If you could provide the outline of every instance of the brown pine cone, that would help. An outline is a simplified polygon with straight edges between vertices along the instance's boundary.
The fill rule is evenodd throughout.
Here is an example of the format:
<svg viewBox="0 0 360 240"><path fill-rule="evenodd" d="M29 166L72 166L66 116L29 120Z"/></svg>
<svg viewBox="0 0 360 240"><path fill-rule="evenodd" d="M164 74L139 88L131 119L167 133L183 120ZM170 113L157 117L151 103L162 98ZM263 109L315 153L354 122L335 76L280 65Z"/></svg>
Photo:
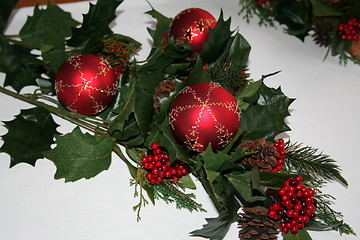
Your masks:
<svg viewBox="0 0 360 240"><path fill-rule="evenodd" d="M335 25L333 19L330 17L315 17L313 21L312 28L313 32L312 36L316 44L320 46L328 47L331 43L333 37Z"/></svg>
<svg viewBox="0 0 360 240"><path fill-rule="evenodd" d="M264 207L260 206L255 206L257 207L243 208L244 213L240 213L238 222L240 229L239 236L240 240L266 240L277 239L277 235L279 234L280 222L270 218L267 215L268 209Z"/></svg>
<svg viewBox="0 0 360 240"><path fill-rule="evenodd" d="M254 153L244 158L241 163L244 164L252 166L256 166L258 167L260 171L268 171L275 167L277 160L277 158L276 158L278 154L275 147L274 147L273 143L264 139L258 139L251 141L247 141L241 144L239 148L246 148L248 153L249 152L254 152Z"/></svg>
<svg viewBox="0 0 360 240"><path fill-rule="evenodd" d="M176 87L176 80L166 80L161 82L160 82L159 86L155 88L154 95L153 94L154 105L153 105L157 112L159 112L161 107L161 103L159 99L161 97L169 97L171 92L175 91Z"/></svg>

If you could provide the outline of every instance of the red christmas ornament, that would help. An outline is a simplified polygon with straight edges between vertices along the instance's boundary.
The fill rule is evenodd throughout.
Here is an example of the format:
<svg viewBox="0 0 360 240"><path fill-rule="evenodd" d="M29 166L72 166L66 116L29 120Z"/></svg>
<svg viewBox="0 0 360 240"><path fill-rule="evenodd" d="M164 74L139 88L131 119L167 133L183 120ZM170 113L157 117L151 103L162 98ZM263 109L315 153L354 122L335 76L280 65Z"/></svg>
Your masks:
<svg viewBox="0 0 360 240"><path fill-rule="evenodd" d="M198 8L190 8L183 11L176 15L171 24L170 29L170 36L173 36L176 42L183 43L187 43L191 46L193 50L193 54L201 53L204 43L208 40L209 28L214 28L216 24L216 19L208 12L202 9Z"/></svg>
<svg viewBox="0 0 360 240"><path fill-rule="evenodd" d="M232 139L238 128L240 121L240 110L237 102L233 95L224 88L215 83L209 82L199 82L186 87L179 92L175 98L170 108L169 121L176 139L182 144L195 151L204 151L210 142L214 150L220 149L226 146Z"/></svg>
<svg viewBox="0 0 360 240"><path fill-rule="evenodd" d="M59 69L56 77L55 86L56 93L60 102L69 110L84 115L93 115L98 113L105 109L109 105L110 105L116 93L117 83L117 79L113 71L107 62L107 61L95 55L87 54L71 56Z"/></svg>

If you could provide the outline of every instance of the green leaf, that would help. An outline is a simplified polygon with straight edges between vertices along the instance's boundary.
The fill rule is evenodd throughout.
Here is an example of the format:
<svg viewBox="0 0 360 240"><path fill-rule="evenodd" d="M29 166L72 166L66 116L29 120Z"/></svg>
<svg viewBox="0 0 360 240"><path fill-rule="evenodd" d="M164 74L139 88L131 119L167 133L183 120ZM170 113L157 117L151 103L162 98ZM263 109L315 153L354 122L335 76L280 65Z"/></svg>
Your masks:
<svg viewBox="0 0 360 240"><path fill-rule="evenodd" d="M68 46L79 46L85 42L88 42L90 39L95 42L107 35L112 34L112 30L110 28L110 24L116 17L115 12L117 8L124 0L98 0L95 5L89 2L90 6L88 13L83 15L83 20L82 24L80 28L73 28L73 33L71 38L68 42Z"/></svg>
<svg viewBox="0 0 360 240"><path fill-rule="evenodd" d="M289 178L293 178L299 175L300 175L303 177L304 181L309 181L313 178L309 177L311 176L300 174L279 173L273 172L266 172L263 171L259 172L261 186L265 188L273 188L277 189L282 187L283 186L283 182L289 179Z"/></svg>
<svg viewBox="0 0 360 240"><path fill-rule="evenodd" d="M49 74L52 79L54 79L58 69L61 65L68 57L65 51L65 39L70 36L72 32L71 29L79 24L73 19L70 13L66 12L56 5L48 4L46 9L40 9L38 5L35 6L33 16L28 18L26 22L20 31L19 36L23 41L35 48L40 49L44 63L49 66Z"/></svg>
<svg viewBox="0 0 360 240"><path fill-rule="evenodd" d="M218 59L223 55L228 53L228 47L231 43L233 39L231 36L234 33L230 29L231 22L230 18L224 22L223 16L223 12L221 10L220 16L214 28L209 30L209 35L207 41L204 45L200 57L204 64L209 64L214 62Z"/></svg>
<svg viewBox="0 0 360 240"><path fill-rule="evenodd" d="M155 31L154 29L149 29L148 27L148 31L151 36L153 40L153 48L161 48L163 44L164 38L168 36L169 29L172 19L167 17L163 15L159 12L152 8L153 9L145 13L148 14L154 18L155 18L157 22Z"/></svg>
<svg viewBox="0 0 360 240"><path fill-rule="evenodd" d="M221 240L224 238L228 231L233 221L232 215L230 213L226 212L221 212L218 217L214 218L206 218L207 224L203 225L203 228L191 232L192 235L196 236L200 236L208 238L211 240Z"/></svg>
<svg viewBox="0 0 360 240"><path fill-rule="evenodd" d="M122 86L120 90L122 98L122 103L118 106L119 110L118 114L111 124L109 128L110 135L116 133L114 132L122 133L130 115L134 113L137 125L141 131L144 137L146 136L152 116L153 108L153 102L152 95L146 92L137 84L137 80L134 76L130 76L129 82L129 86L123 87Z"/></svg>
<svg viewBox="0 0 360 240"><path fill-rule="evenodd" d="M331 50L332 57L340 54L340 55L345 53L348 48L349 48L352 43L352 41L348 40L342 40L337 32L334 37L332 41L330 46Z"/></svg>
<svg viewBox="0 0 360 240"><path fill-rule="evenodd" d="M139 67L139 71L157 71L162 70L171 65L172 63L177 62L177 63L181 62L188 63L186 59L186 58L189 54L191 52L191 48L189 46L185 45L175 45L174 41L172 39L168 39L166 44L165 47L163 47L153 48L153 50L150 54L147 59L147 63Z"/></svg>
<svg viewBox="0 0 360 240"><path fill-rule="evenodd" d="M12 13L14 7L18 1L19 0L7 0L5 1L0 1L0 33L3 33L7 24L9 18L11 13Z"/></svg>
<svg viewBox="0 0 360 240"><path fill-rule="evenodd" d="M288 0L282 2L278 4L276 12L275 19L281 24L285 24L287 28L286 31L288 34L296 36L303 41L309 30L311 25L312 16L311 9L312 8L307 5L310 4L306 1Z"/></svg>
<svg viewBox="0 0 360 240"><path fill-rule="evenodd" d="M43 61L38 60L36 56L31 54L31 49L23 47L18 45L10 44L8 42L3 35L0 35L0 69L6 73L5 81L3 86L12 86L18 93L23 87L33 85L37 85L36 79L41 77L41 74L46 72Z"/></svg>
<svg viewBox="0 0 360 240"><path fill-rule="evenodd" d="M11 158L10 167L11 167L19 163L26 163L35 166L36 160L43 157L42 152L51 149L51 145L53 141L54 134L57 134L56 129L58 125L54 122L52 117L48 111L42 108L32 108L25 110L21 110L20 114L12 121L4 122L6 128L10 131L2 137L4 143L0 149L1 152L5 152L9 154Z"/></svg>
<svg viewBox="0 0 360 240"><path fill-rule="evenodd" d="M332 16L342 16L343 14L340 10L335 8L330 5L320 1L321 0L310 0L312 4L313 10L314 15L319 17Z"/></svg>
<svg viewBox="0 0 360 240"><path fill-rule="evenodd" d="M56 136L56 146L54 149L44 152L43 155L53 161L57 169L54 178L59 179L64 178L65 182L76 181L83 178L88 179L94 177L101 172L108 169L111 163L111 156L112 150L115 144L114 140L104 136L96 136L86 133L82 133L79 127L76 127L73 131L62 136Z"/></svg>
<svg viewBox="0 0 360 240"><path fill-rule="evenodd" d="M228 159L228 158L227 154L222 152L214 153L210 144L209 144L205 151L199 154L203 159L205 168L210 171L218 172Z"/></svg>
<svg viewBox="0 0 360 240"><path fill-rule="evenodd" d="M230 64L235 64L241 66L246 66L248 61L249 56L251 49L251 47L247 40L239 33L237 33L234 37L234 39L231 45L229 51L230 49L228 60Z"/></svg>
<svg viewBox="0 0 360 240"><path fill-rule="evenodd" d="M294 234L290 232L286 234L283 235L283 240L312 240L311 236L309 234L306 229L302 229L297 232L299 233Z"/></svg>
<svg viewBox="0 0 360 240"><path fill-rule="evenodd" d="M285 118L290 115L288 109L289 105L295 100L289 98L284 95L280 88L276 89L270 88L263 84L258 90L256 94L256 98L251 100L249 107L244 111L242 112L241 117L240 128L244 130L243 135L243 140L253 140L261 138L264 138L269 141L273 140L275 136L286 131L291 130L284 121Z"/></svg>
<svg viewBox="0 0 360 240"><path fill-rule="evenodd" d="M178 159L186 163L189 163L189 160L183 146L178 144L177 140L174 138L172 130L168 121L168 119L165 119L164 121L159 127L162 133L162 136L160 140L160 144L168 151L169 158L171 162L176 161L174 160Z"/></svg>
<svg viewBox="0 0 360 240"><path fill-rule="evenodd" d="M29 17L24 25L20 31L19 36L22 40L36 48L40 49L42 44L49 45L57 49L63 48L65 45L65 38L71 36L71 28L77 26L78 22L71 18L71 14L62 10L59 6L55 5L48 4L46 9L40 9L38 5L34 8L33 16Z"/></svg>
<svg viewBox="0 0 360 240"><path fill-rule="evenodd" d="M252 172L248 171L243 173L241 172L233 172L229 174L224 175L229 181L237 192L244 200L248 202L261 201L265 200L265 196L254 196L253 194L253 190L251 182L251 173Z"/></svg>
<svg viewBox="0 0 360 240"><path fill-rule="evenodd" d="M196 189L196 186L194 182L190 176L189 174L182 176L179 180L182 186L186 188L188 188L194 190Z"/></svg>

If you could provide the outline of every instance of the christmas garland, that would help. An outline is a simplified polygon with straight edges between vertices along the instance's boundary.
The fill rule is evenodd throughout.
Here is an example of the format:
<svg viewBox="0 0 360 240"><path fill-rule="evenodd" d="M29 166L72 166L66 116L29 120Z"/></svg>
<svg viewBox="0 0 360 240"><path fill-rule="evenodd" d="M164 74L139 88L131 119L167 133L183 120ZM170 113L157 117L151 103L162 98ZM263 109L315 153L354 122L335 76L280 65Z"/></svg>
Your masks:
<svg viewBox="0 0 360 240"><path fill-rule="evenodd" d="M259 24L263 26L275 26L275 23L285 26L285 32L298 38L303 41L308 36L312 37L315 43L321 47L326 47L328 51L325 57L329 54L339 57L340 64L345 64L349 61L360 64L360 52L360 3L356 0L240 0L241 9L239 14L244 16L248 23L253 16L259 17Z"/></svg>
<svg viewBox="0 0 360 240"><path fill-rule="evenodd" d="M204 211L203 207L188 190L196 188L192 178L197 178L218 210L219 217L207 219L207 224L190 234L212 239L224 239L231 224L238 223L240 230L239 239L277 239L279 232L283 234L284 239L311 239L308 230L334 230L342 234L355 234L349 225L344 222L342 214L332 209L332 196L322 192L322 188L327 182L335 180L347 185L340 168L332 158L314 148L279 138L279 134L291 130L283 120L289 115L288 107L294 100L287 97L281 90L268 87L263 80L277 73L265 75L259 80L255 81L249 78L247 62L251 46L241 34L230 29L230 19L224 21L222 13L216 21L208 12L201 9L186 9L174 18L166 17L154 9L146 12L157 21L156 29L148 29L153 41L152 48L146 60L140 63L133 57L141 46L136 40L113 32L108 26L116 18L115 11L122 1L100 0L95 4L90 4L89 12L84 15L82 24L77 22L57 5L48 4L46 8L35 7L33 16L29 17L17 36L8 36L3 33L10 15L17 0L1 1L0 38L0 68L6 75L4 86L0 88L0 92L37 106L30 109L22 110L12 121L4 122L9 132L2 136L4 143L0 149L11 156L10 168L22 162L35 166L37 159L45 157L56 165L55 179L63 179L67 182L91 178L109 168L113 151L125 163L129 170L139 203L134 208L140 220L140 209L148 203L160 200L174 204L179 208L191 211ZM57 132L57 124L51 116L55 114L76 125L73 131L63 134ZM19 93L25 86L38 86L34 93L23 94ZM5 87L13 87L14 92Z"/></svg>

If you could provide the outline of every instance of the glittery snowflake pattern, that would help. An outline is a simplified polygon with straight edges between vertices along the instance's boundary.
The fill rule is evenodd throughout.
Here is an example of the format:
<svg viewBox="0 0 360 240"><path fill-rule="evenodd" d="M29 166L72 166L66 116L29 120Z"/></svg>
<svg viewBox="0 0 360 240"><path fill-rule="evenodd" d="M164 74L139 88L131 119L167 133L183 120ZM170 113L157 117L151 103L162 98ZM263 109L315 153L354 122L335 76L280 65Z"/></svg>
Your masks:
<svg viewBox="0 0 360 240"><path fill-rule="evenodd" d="M173 130L175 137L178 142L195 151L204 151L210 142L214 149L220 149L226 146L231 140L238 128L240 121L240 110L235 99L226 89L215 83L201 82L188 86L181 90L174 100L170 109L169 118L169 122Z"/></svg>

